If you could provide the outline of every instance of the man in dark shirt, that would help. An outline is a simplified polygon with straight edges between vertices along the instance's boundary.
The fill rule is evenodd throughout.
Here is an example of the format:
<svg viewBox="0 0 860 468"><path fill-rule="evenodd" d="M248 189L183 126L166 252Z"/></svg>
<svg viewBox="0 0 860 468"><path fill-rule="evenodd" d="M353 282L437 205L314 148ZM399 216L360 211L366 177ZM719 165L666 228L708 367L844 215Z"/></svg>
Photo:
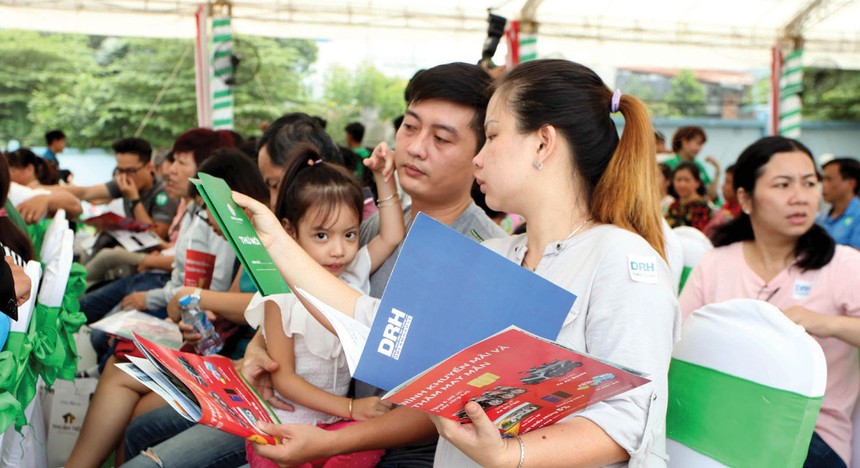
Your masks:
<svg viewBox="0 0 860 468"><path fill-rule="evenodd" d="M66 135L60 130L53 130L45 133L45 138L47 147L43 157L46 160L52 163L55 167L59 167L58 154L62 153L66 145Z"/></svg>
<svg viewBox="0 0 860 468"><path fill-rule="evenodd" d="M164 189L163 181L154 175L155 169L152 160L152 148L146 140L139 138L127 138L119 140L113 144L117 163L113 180L106 183L90 186L54 186L49 189L69 191L82 200L89 201L122 198L124 216L152 225L151 230L162 238L166 238L170 224L175 214L178 200L169 198Z"/></svg>

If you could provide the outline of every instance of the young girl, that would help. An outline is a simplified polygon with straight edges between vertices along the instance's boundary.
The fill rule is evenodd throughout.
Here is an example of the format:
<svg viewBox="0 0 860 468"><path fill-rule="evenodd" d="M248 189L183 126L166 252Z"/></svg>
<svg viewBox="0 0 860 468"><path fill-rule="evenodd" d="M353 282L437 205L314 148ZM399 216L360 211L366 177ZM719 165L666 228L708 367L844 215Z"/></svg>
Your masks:
<svg viewBox="0 0 860 468"><path fill-rule="evenodd" d="M293 248L301 248L330 273L365 294L369 292L369 275L387 259L404 237L404 220L396 185L391 173L393 169L393 155L382 142L364 163L373 171L379 193L380 233L363 248L359 248L359 233L363 204L362 188L345 167L321 161L319 150L311 145L296 145L287 161L293 161L284 175L275 210L287 233L296 240ZM292 294L254 298L246 313L248 323L263 326L267 349L280 365L272 377L275 391L295 406L294 412L277 411L281 423L307 423L333 430L347 425L349 420L365 420L385 413L390 408L376 397L355 400L346 397L350 378L341 346L337 338L318 323ZM379 450L344 455L328 459L325 466L375 466L384 451ZM246 455L252 467L276 467L273 462L256 454L248 442Z"/></svg>

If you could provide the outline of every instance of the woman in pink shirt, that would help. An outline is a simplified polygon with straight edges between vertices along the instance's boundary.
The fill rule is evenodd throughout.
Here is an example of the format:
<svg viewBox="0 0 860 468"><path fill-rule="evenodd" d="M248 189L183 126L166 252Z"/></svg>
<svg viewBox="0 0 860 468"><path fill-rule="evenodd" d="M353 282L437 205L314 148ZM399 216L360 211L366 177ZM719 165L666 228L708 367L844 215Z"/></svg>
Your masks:
<svg viewBox="0 0 860 468"><path fill-rule="evenodd" d="M815 221L820 197L816 167L810 151L800 142L782 137L766 137L749 146L738 159L734 175L734 187L743 212L736 220L720 228L714 237L715 250L705 254L689 278L680 299L683 317L706 304L737 298L755 298L773 303L817 340L824 351L828 370L826 391L804 467L844 467L850 464L852 428L851 418L860 388L860 364L856 347L860 346L860 251L837 245Z"/></svg>

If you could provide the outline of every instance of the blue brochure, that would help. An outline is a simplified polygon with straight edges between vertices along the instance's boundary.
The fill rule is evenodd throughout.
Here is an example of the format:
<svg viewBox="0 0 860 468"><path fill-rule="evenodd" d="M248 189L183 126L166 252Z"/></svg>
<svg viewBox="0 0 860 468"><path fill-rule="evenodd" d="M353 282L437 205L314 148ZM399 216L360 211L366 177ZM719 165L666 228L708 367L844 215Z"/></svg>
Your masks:
<svg viewBox="0 0 860 468"><path fill-rule="evenodd" d="M573 294L563 289L425 215L419 213L407 235L382 299L356 370L354 377L387 391L467 347L513 325L544 338L555 340L576 298Z"/></svg>

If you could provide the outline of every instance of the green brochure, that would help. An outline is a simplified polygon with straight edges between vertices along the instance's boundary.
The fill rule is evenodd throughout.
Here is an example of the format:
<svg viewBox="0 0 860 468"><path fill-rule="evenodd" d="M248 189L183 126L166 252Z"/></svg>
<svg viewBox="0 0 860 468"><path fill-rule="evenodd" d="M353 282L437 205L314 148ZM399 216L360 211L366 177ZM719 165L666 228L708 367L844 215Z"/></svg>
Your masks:
<svg viewBox="0 0 860 468"><path fill-rule="evenodd" d="M190 179L206 203L220 228L261 295L265 296L290 292L289 288L257 234L250 221L241 208L232 200L232 191L224 180L204 173L198 173L199 179Z"/></svg>

